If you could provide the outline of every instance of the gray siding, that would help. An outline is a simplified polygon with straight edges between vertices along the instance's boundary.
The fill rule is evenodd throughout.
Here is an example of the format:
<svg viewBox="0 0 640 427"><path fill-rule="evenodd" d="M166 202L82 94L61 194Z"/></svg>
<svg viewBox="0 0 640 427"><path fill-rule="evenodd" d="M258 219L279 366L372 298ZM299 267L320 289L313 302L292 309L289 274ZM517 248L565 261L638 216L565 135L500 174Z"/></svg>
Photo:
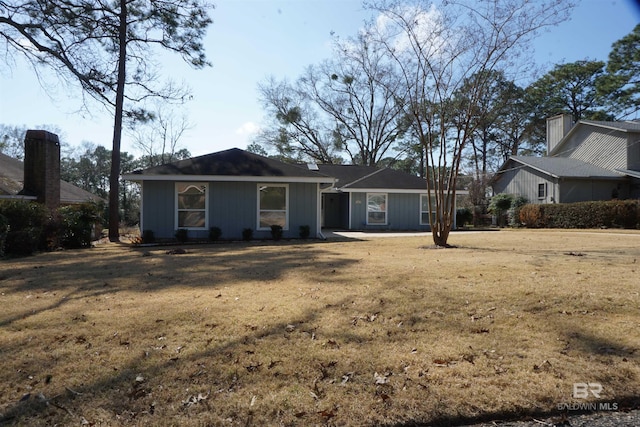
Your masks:
<svg viewBox="0 0 640 427"><path fill-rule="evenodd" d="M587 201L610 200L614 198L626 199L629 195L629 188L628 184L622 184L618 181L606 180L567 179L561 180L559 186L560 198L559 202L564 203Z"/></svg>
<svg viewBox="0 0 640 427"><path fill-rule="evenodd" d="M254 229L254 239L271 238L270 231L257 231L257 190L258 182L209 182L209 210L208 227L220 227L223 239L240 239L244 228ZM175 236L175 183L171 181L145 181L143 185L143 229L152 230L157 239L169 239ZM309 225L312 238L317 235L317 183L289 183L289 229L283 232L283 238L299 237L299 226ZM189 230L189 238L207 238L209 230Z"/></svg>
<svg viewBox="0 0 640 427"><path fill-rule="evenodd" d="M627 138L628 154L628 165L627 169L635 170L640 172L640 135L636 133L637 134L629 134Z"/></svg>
<svg viewBox="0 0 640 427"><path fill-rule="evenodd" d="M507 170L501 174L499 179L492 186L495 194L503 193L517 195L525 197L531 203L549 203L558 202L558 191L555 180L547 175L527 167L525 167L510 160L506 167ZM538 198L538 188L539 184L546 184L546 197L542 198Z"/></svg>
<svg viewBox="0 0 640 427"><path fill-rule="evenodd" d="M578 159L608 169L626 169L628 164L628 139L626 134L620 131L598 128L591 126L580 126L569 138L556 156L561 157L569 157Z"/></svg>
<svg viewBox="0 0 640 427"><path fill-rule="evenodd" d="M256 229L257 213L257 184L252 182L212 182L210 185L210 202L209 221L210 227L219 227L222 231L222 239L240 239L242 236L242 230L246 228ZM259 233L254 231L254 237L259 238Z"/></svg>
<svg viewBox="0 0 640 427"><path fill-rule="evenodd" d="M156 238L161 239L173 238L175 234L175 184L171 181L145 181L142 186L142 205L143 211L142 226L144 230L152 230Z"/></svg>

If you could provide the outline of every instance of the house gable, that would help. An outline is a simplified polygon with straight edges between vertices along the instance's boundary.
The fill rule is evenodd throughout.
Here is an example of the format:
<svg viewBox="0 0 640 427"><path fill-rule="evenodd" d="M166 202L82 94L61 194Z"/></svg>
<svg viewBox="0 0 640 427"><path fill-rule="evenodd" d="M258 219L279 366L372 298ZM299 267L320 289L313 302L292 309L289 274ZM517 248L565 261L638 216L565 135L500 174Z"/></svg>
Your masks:
<svg viewBox="0 0 640 427"><path fill-rule="evenodd" d="M609 170L622 169L640 170L640 123L632 122L610 122L582 120L578 122L556 146L550 153L549 157L567 157L577 159Z"/></svg>

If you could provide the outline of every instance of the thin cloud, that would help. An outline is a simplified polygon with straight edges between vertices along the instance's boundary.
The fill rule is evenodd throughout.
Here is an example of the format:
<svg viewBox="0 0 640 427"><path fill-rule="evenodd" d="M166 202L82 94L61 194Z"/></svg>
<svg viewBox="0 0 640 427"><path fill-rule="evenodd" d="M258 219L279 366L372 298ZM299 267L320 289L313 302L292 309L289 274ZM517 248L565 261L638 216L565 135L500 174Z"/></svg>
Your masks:
<svg viewBox="0 0 640 427"><path fill-rule="evenodd" d="M239 135L251 135L256 133L260 130L260 126L257 124L253 122L245 122L242 126L236 129L235 133Z"/></svg>

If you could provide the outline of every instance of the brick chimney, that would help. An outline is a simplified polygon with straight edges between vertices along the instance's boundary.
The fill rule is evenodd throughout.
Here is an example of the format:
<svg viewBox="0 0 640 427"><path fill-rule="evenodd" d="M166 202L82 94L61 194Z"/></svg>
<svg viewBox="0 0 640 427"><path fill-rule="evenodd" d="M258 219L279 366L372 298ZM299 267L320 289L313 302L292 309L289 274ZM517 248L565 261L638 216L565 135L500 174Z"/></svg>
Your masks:
<svg viewBox="0 0 640 427"><path fill-rule="evenodd" d="M29 195L36 196L38 202L42 203L51 210L57 209L60 204L60 147L58 135L42 130L27 130L25 138L24 179L24 187L23 192Z"/></svg>

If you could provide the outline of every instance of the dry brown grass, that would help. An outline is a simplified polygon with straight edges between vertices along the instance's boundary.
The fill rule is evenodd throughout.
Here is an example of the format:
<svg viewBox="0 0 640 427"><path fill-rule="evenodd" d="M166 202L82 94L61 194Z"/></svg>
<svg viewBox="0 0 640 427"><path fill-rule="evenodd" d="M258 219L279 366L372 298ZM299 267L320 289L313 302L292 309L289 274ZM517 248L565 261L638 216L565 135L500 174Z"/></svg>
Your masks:
<svg viewBox="0 0 640 427"><path fill-rule="evenodd" d="M375 239L369 241L289 242L185 246L188 254L170 255L167 248L136 248L109 243L90 250L57 252L0 262L0 423L23 425L221 425L412 425L416 423L454 424L458 422L554 412L559 403L571 403L574 382L600 382L604 388L600 401L623 403L640 395L640 232L571 232L538 230L455 234L450 241L457 249L423 249L430 242L414 237Z"/></svg>

